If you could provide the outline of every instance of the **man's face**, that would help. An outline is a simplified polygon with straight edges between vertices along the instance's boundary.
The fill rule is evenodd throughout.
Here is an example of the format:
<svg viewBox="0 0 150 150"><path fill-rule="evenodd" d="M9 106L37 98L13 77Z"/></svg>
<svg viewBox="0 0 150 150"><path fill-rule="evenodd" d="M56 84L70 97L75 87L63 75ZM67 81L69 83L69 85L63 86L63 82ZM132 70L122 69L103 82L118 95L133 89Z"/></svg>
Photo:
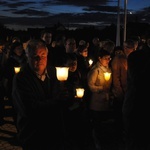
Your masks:
<svg viewBox="0 0 150 150"><path fill-rule="evenodd" d="M29 60L29 64L31 68L31 70L32 68L34 72L35 71L40 75L42 75L46 68L47 64L47 55L48 53L46 48L40 48L38 49L33 53L30 55Z"/></svg>
<svg viewBox="0 0 150 150"><path fill-rule="evenodd" d="M42 39L47 43L45 44L50 44L52 41L52 34L50 33L46 33L44 34Z"/></svg>
<svg viewBox="0 0 150 150"><path fill-rule="evenodd" d="M65 49L66 47L66 52L68 53L72 53L76 51L76 41L73 39L68 39L66 42Z"/></svg>

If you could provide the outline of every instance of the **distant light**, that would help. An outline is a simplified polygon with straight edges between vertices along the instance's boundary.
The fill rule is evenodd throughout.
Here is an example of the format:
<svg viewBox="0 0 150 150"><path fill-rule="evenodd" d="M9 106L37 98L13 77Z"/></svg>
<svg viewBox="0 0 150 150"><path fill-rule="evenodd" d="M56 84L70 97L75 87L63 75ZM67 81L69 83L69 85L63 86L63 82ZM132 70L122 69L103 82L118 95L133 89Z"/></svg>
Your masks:
<svg viewBox="0 0 150 150"><path fill-rule="evenodd" d="M132 12L129 12L129 14L132 14Z"/></svg>
<svg viewBox="0 0 150 150"><path fill-rule="evenodd" d="M143 21L146 21L146 19L144 18L140 19Z"/></svg>

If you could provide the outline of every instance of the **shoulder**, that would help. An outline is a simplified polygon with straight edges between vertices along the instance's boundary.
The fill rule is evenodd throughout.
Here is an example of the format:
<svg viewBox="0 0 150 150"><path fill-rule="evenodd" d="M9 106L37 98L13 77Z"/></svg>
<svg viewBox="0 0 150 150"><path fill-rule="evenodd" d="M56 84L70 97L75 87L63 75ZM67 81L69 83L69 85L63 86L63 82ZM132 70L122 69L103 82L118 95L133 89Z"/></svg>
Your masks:
<svg viewBox="0 0 150 150"><path fill-rule="evenodd" d="M100 70L100 69L96 64L89 70L88 74L98 74Z"/></svg>
<svg viewBox="0 0 150 150"><path fill-rule="evenodd" d="M126 55L118 55L116 56L112 59L111 64L112 68L117 66L121 66L122 63L125 63L123 62L127 60L125 56Z"/></svg>
<svg viewBox="0 0 150 150"><path fill-rule="evenodd" d="M136 65L144 63L148 60L149 60L150 55L150 51L142 50L137 50L133 52L128 56L128 63L130 63L130 61L133 65L134 62L138 64Z"/></svg>
<svg viewBox="0 0 150 150"><path fill-rule="evenodd" d="M137 51L133 51L133 52L129 54L128 59L131 59L139 56L144 52L141 50L135 50Z"/></svg>

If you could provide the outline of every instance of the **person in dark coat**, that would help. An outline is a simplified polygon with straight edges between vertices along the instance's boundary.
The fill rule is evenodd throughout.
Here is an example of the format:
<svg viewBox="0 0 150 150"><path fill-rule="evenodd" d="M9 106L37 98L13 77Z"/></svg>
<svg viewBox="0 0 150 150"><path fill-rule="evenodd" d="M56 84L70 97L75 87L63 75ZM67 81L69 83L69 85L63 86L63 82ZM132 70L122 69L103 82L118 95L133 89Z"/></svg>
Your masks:
<svg viewBox="0 0 150 150"><path fill-rule="evenodd" d="M81 40L77 49L77 61L78 63L77 68L81 74L81 78L83 86L85 90L84 96L83 99L84 103L88 110L89 107L91 92L88 86L87 79L87 75L91 68L92 68L92 63L90 66L89 61L90 59L88 53L88 43L83 40L82 41L83 42L85 43L81 45L81 44Z"/></svg>
<svg viewBox="0 0 150 150"><path fill-rule="evenodd" d="M27 63L27 59L25 53L25 51L24 51L22 42L16 41L13 43L12 43L8 58L7 59L7 60L4 67L4 77L5 87L6 95L8 99L9 105L12 106L12 113L13 119L16 127L17 129L16 118L16 113L13 105L12 94L12 84L13 78L15 74L14 66L15 67L20 67L20 68L26 64ZM15 137L13 138L18 138L16 137Z"/></svg>
<svg viewBox="0 0 150 150"><path fill-rule="evenodd" d="M64 124L66 133L66 137L67 149L64 150L95 150L94 144L90 130L90 122L88 117L87 119L87 113L85 110L85 103L83 99L85 97L79 98L77 96L76 89L79 88L84 88L84 95L86 90L87 89L85 89L81 78L81 74L77 67L78 65L77 56L73 53L66 53L66 59L65 66L69 67L68 77L66 81L64 82L64 86L68 92L68 97L64 106L63 112L64 118Z"/></svg>
<svg viewBox="0 0 150 150"><path fill-rule="evenodd" d="M150 110L149 105L150 107L149 96L149 89L148 87L150 84L150 39L147 40L147 45L142 48L144 49L140 50L137 50L131 53L128 57L128 61L127 82L127 89L123 105L123 113L124 127L126 135L126 143L127 147L126 150L149 150L150 148L150 138L148 138L150 134L150 125L149 118Z"/></svg>
<svg viewBox="0 0 150 150"><path fill-rule="evenodd" d="M0 47L0 126L4 124L5 123L4 119L5 113L5 106L4 99L5 95L4 80L4 66L7 60L7 57L5 53L4 52L3 46L1 44Z"/></svg>
<svg viewBox="0 0 150 150"><path fill-rule="evenodd" d="M6 88L7 96L10 102L11 105L12 103L12 94L11 96L12 90L12 83L13 77L15 74L14 66L15 67L20 67L24 66L25 63L26 65L27 59L24 51L22 42L15 41L17 42L12 43L8 59L7 60L4 67L4 76L6 84Z"/></svg>
<svg viewBox="0 0 150 150"><path fill-rule="evenodd" d="M59 88L56 86L58 81L55 76L55 70L47 68L47 60L48 50L46 46L43 41L39 40L31 40L28 44L26 49L26 53L28 60L28 62L19 73L14 76L13 83L13 89L12 93L14 106L16 110L17 114L18 137L21 144L23 150L59 150L63 149L63 138L64 133L63 128L63 122L59 98Z"/></svg>

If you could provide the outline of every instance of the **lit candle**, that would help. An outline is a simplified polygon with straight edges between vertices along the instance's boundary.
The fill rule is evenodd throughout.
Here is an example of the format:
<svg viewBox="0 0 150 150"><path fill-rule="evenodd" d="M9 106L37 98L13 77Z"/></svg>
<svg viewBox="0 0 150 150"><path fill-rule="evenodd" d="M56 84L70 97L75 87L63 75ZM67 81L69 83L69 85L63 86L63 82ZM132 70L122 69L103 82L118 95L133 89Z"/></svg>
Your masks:
<svg viewBox="0 0 150 150"><path fill-rule="evenodd" d="M104 75L105 80L108 81L110 79L111 75L111 73L107 72L105 72Z"/></svg>
<svg viewBox="0 0 150 150"><path fill-rule="evenodd" d="M77 88L76 90L76 94L78 98L82 98L84 94L84 89L82 88Z"/></svg>
<svg viewBox="0 0 150 150"><path fill-rule="evenodd" d="M57 78L59 81L63 81L67 80L68 76L68 73L69 67L56 67L56 74Z"/></svg>
<svg viewBox="0 0 150 150"><path fill-rule="evenodd" d="M89 65L92 65L93 61L91 58L89 61Z"/></svg>
<svg viewBox="0 0 150 150"><path fill-rule="evenodd" d="M14 67L15 73L16 73L20 72L20 68L22 67Z"/></svg>

